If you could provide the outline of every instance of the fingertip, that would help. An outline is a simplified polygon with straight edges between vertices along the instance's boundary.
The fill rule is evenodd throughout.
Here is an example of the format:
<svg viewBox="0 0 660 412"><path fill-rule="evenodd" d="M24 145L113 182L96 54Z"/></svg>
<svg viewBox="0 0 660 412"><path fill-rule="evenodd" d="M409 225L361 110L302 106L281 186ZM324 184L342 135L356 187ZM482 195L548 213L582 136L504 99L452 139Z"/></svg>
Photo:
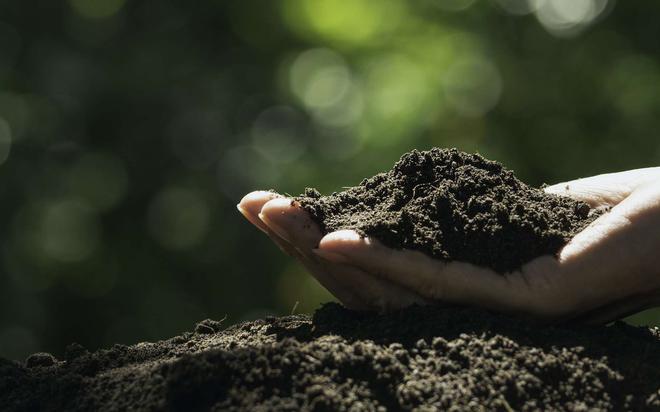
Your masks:
<svg viewBox="0 0 660 412"><path fill-rule="evenodd" d="M570 185L566 183L558 183L560 184L556 184L543 188L543 191L548 194L561 195L568 195L570 192Z"/></svg>
<svg viewBox="0 0 660 412"><path fill-rule="evenodd" d="M282 197L278 193L267 191L254 191L245 195L237 205L237 210L251 223L263 232L268 234L268 230L264 223L260 220L258 216L263 205L274 198Z"/></svg>
<svg viewBox="0 0 660 412"><path fill-rule="evenodd" d="M277 198L271 200L264 205L259 213L259 217L265 225L284 238L293 243L302 250L306 250L317 246L322 234L318 226L307 212L299 206L290 198Z"/></svg>
<svg viewBox="0 0 660 412"><path fill-rule="evenodd" d="M242 207L240 203L236 205L237 210L243 215L246 216L247 211Z"/></svg>
<svg viewBox="0 0 660 412"><path fill-rule="evenodd" d="M325 235L322 241L328 241L326 242L337 241L357 241L363 239L355 230L349 229L343 229L345 230L340 230L329 233Z"/></svg>
<svg viewBox="0 0 660 412"><path fill-rule="evenodd" d="M247 194L241 199L237 206L239 211L244 214L247 213L256 216L264 205L265 204L273 199L280 198L283 196L275 192L265 191L260 190L258 191L254 191Z"/></svg>
<svg viewBox="0 0 660 412"><path fill-rule="evenodd" d="M290 198L280 197L276 197L267 201L262 207L260 211L261 214L269 215L282 214L290 211L295 208L292 204L292 200Z"/></svg>
<svg viewBox="0 0 660 412"><path fill-rule="evenodd" d="M285 239L290 240L287 234L287 228L291 228L291 220L295 218L298 213L298 211L296 207L292 205L291 199L281 197L283 198L275 198L270 200L263 205L258 214L259 218L269 227L281 236L285 237Z"/></svg>
<svg viewBox="0 0 660 412"><path fill-rule="evenodd" d="M268 215L263 213L259 213L258 216L263 225L278 236L288 242L292 241L290 236L288 232L281 226L276 222L272 221Z"/></svg>
<svg viewBox="0 0 660 412"><path fill-rule="evenodd" d="M345 251L349 251L360 245L366 244L370 243L368 239L362 236L353 230L340 230L328 234L323 237L319 243L319 249L323 249L327 251L333 251L337 253L341 253Z"/></svg>
<svg viewBox="0 0 660 412"><path fill-rule="evenodd" d="M244 195L239 204L251 203L251 202L260 200L265 198L272 199L277 197L281 197L283 196L275 192L262 190L256 190Z"/></svg>

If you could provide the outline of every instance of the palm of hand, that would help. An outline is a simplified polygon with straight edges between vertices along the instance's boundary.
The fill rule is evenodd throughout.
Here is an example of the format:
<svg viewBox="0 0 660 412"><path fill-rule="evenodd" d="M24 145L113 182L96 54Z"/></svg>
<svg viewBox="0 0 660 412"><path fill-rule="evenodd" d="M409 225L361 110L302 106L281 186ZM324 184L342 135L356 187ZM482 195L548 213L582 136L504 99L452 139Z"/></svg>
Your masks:
<svg viewBox="0 0 660 412"><path fill-rule="evenodd" d="M416 251L389 249L374 239L362 238L353 231L339 231L324 236L306 212L289 199L274 193L260 191L247 194L237 207L249 221L266 233L282 250L298 259L317 280L346 306L353 309L386 311L414 304L441 303L473 305L499 311L521 313L552 320L576 318L588 322L606 322L657 304L660 296L660 179L660 168L650 168L593 177L547 187L546 191L582 200L594 207L612 208L575 237L562 250L558 258L543 256L528 263L519 270L502 275L489 269L462 262L441 262Z"/></svg>

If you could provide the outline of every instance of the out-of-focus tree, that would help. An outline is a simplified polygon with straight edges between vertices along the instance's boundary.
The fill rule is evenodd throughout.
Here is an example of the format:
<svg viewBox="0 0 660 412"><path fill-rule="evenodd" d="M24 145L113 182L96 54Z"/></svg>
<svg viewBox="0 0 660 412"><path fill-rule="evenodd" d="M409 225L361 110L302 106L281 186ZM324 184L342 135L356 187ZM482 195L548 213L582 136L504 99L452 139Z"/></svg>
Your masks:
<svg viewBox="0 0 660 412"><path fill-rule="evenodd" d="M227 317L232 322L269 313L311 310L330 296L240 218L233 207L244 192L266 187L296 194L309 184L331 192L389 167L404 150L434 146L454 146L502 161L532 184L660 163L660 43L660 3L604 0L381 0L185 1L165 0L25 0L0 2L0 318L0 356L19 358L38 349L60 354L67 342L77 341L89 347L162 338L184 330L203 317ZM652 312L636 321L657 322Z"/></svg>

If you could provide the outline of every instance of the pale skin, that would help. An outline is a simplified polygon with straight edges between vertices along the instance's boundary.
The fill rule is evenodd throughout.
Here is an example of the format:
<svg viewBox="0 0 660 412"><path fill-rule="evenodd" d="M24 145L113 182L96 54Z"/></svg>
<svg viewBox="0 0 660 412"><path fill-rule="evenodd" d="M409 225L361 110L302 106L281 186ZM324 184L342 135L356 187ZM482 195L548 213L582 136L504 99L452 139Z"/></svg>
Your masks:
<svg viewBox="0 0 660 412"><path fill-rule="evenodd" d="M581 200L593 207L610 209L572 239L560 252L558 257L542 256L526 264L519 270L502 275L484 267L462 262L442 262L417 251L392 249L384 246L375 239L363 238L353 231L345 230L323 235L307 213L289 198L272 192L258 191L247 194L238 205L239 211L253 224L268 235L284 252L299 260L317 280L348 308L384 312L415 304L455 304L475 306L501 312L521 314L548 321L572 320L589 323L604 323L660 304L660 167L600 175L545 187L546 192Z"/></svg>

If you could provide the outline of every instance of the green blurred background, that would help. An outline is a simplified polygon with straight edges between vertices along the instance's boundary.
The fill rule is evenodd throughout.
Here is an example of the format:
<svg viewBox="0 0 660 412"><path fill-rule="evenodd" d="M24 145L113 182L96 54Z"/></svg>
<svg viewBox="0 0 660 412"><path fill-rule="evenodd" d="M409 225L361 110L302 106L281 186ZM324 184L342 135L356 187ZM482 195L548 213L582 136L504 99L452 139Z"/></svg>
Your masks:
<svg viewBox="0 0 660 412"><path fill-rule="evenodd" d="M310 185L331 192L387 169L405 150L452 145L502 161L532 185L594 174L660 164L660 3L595 0L322 0L257 1L91 0L0 0L0 356L19 359L36 350L61 355L66 344L75 341L91 348L165 338L190 328L205 316L233 323L270 314L311 311L330 296L237 213L235 206L244 193L262 187L295 194ZM635 322L657 322L660 318L650 311Z"/></svg>

